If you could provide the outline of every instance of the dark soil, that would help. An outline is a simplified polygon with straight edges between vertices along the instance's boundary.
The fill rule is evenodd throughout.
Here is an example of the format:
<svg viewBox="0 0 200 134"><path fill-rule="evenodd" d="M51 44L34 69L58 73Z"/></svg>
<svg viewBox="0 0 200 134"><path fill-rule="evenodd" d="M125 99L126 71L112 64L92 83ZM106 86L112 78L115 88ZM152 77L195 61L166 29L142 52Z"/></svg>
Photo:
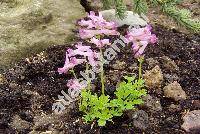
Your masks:
<svg viewBox="0 0 200 134"><path fill-rule="evenodd" d="M137 108L144 110L148 115L149 121L147 122L148 128L144 130L135 127L128 113L133 113L133 111L125 112L123 116L114 118L113 123L111 122L107 123L106 127L98 127L96 122L89 124L84 124L81 118L82 114L79 112L77 103L72 104L62 115L54 115L52 109L52 104L59 98L56 96L61 95L62 90L67 91L66 83L68 79L72 78L72 74L62 75L58 75L57 68L63 66L65 55L65 51L68 45L57 46L49 48L42 53L29 58L24 59L13 68L6 71L3 75L4 78L0 82L0 133L6 134L9 133L18 133L25 134L30 132L32 133L51 132L56 133L77 134L81 133L86 134L94 133L117 134L122 134L127 133L134 134L139 133L155 134L159 133L166 134L182 134L186 133L181 127L182 121L182 117L186 111L191 110L200 109L200 59L200 35L187 35L180 33L175 30L169 30L161 26L154 26L154 33L158 36L159 40L158 44L154 46L150 45L146 50L145 59L152 58L158 61L164 75L168 75L172 76L177 75L179 79L176 79L180 84L187 95L187 100L176 102L171 99L163 97L163 92L157 93L152 90L147 89L149 94L160 99L162 108L162 111L156 112L149 111L148 109L141 107ZM130 67L137 63L128 47L120 53L119 53L115 60L108 66L106 66L107 78L106 93L112 95L118 81L122 79L123 75L132 75L137 72L137 68L132 70ZM165 68L159 60L163 56L167 56L174 61L179 68L179 70L175 71ZM126 62L125 67L113 68L113 64L117 61ZM180 106L180 109L175 112L169 109L169 104L175 104ZM152 68L146 61L143 66L143 72ZM170 83L166 77L161 88ZM95 81L96 88L97 90L100 84ZM77 73L83 67L80 67L75 69Z"/></svg>

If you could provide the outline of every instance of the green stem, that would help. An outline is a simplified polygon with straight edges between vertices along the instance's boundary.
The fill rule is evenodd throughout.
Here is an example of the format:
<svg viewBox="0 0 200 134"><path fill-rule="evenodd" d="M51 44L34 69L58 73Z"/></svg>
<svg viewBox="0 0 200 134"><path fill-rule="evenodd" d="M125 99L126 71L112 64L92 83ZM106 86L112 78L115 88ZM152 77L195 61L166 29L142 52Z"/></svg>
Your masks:
<svg viewBox="0 0 200 134"><path fill-rule="evenodd" d="M87 62L86 64L86 68L87 80L87 89L90 90L90 83L91 83L89 79L89 74L88 69L89 71L89 66Z"/></svg>
<svg viewBox="0 0 200 134"><path fill-rule="evenodd" d="M141 57L138 59L139 63L139 79L143 78L142 77L142 69L143 57Z"/></svg>
<svg viewBox="0 0 200 134"><path fill-rule="evenodd" d="M100 47L101 59L101 78L102 92L103 96L105 93L103 92L105 92L104 79L104 73L103 64L104 66L103 56L102 49Z"/></svg>
<svg viewBox="0 0 200 134"><path fill-rule="evenodd" d="M76 80L77 78L77 77L73 68L72 67L71 71L73 75L75 78Z"/></svg>

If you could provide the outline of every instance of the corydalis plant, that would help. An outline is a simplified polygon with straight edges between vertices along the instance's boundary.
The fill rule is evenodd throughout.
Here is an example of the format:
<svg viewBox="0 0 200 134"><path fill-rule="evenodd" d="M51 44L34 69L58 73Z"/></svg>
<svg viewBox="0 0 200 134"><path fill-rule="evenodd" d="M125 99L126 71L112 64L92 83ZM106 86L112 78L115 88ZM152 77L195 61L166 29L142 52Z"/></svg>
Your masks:
<svg viewBox="0 0 200 134"><path fill-rule="evenodd" d="M82 43L78 43L78 45L76 45L76 49L68 49L66 53L66 59L64 67L58 69L58 73L67 73L70 69L73 72L75 79L68 80L67 86L71 89L76 90L81 90L81 98L79 108L84 114L83 118L86 122L90 122L97 119L99 126L105 126L107 121L112 121L113 116L121 116L124 110L134 109L135 105L140 104L143 102L141 98L142 96L146 95L146 90L142 87L144 87L144 82L141 76L141 65L143 61L141 56L145 48L148 43L155 43L156 39L155 35L151 34L149 26L144 28L134 28L129 31L126 36L126 43L132 43L134 49L134 54L139 57L139 79L135 79L135 77L125 77L126 80L120 83L115 92L114 99L110 99L111 97L105 94L104 79L104 62L103 55L102 51L106 45L110 45L111 43L109 39L105 38L105 36L112 35L119 35L119 31L116 31L116 27L115 23L104 20L101 14L97 15L92 11L88 16L87 20L81 20L78 24L82 27L79 31L79 36L87 42L94 44L99 48L99 52L93 51L90 46L83 46ZM80 83L77 78L73 69L76 65L82 64L86 64L86 70L87 76L89 76L88 69L92 66L98 66L100 60L100 67L101 89L102 91L100 96L92 93L90 89L90 85L91 81L87 79L87 83Z"/></svg>

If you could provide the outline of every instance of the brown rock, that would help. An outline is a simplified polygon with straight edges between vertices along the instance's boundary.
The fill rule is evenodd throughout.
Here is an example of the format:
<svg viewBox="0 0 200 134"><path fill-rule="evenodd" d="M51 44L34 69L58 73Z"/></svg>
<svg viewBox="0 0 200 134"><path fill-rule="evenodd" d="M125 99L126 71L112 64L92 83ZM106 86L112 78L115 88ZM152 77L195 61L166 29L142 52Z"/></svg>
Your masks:
<svg viewBox="0 0 200 134"><path fill-rule="evenodd" d="M126 63L123 61L115 61L117 62L112 65L113 69L118 70L122 70L126 68Z"/></svg>
<svg viewBox="0 0 200 134"><path fill-rule="evenodd" d="M164 68L170 71L177 71L179 69L175 62L173 60L166 56L162 56L161 58L162 62Z"/></svg>
<svg viewBox="0 0 200 134"><path fill-rule="evenodd" d="M148 58L147 60L146 58L146 61L148 65L149 68L152 68L159 64L159 63L156 59L152 58Z"/></svg>
<svg viewBox="0 0 200 134"><path fill-rule="evenodd" d="M146 130L148 128L149 124L148 114L144 111L142 110L141 110L134 112L132 115L133 122L133 126L137 128L142 130Z"/></svg>
<svg viewBox="0 0 200 134"><path fill-rule="evenodd" d="M185 131L190 132L196 133L197 131L197 133L200 132L200 110L193 110L195 111L191 111L184 116L183 119L184 122L181 127L185 130Z"/></svg>
<svg viewBox="0 0 200 134"><path fill-rule="evenodd" d="M179 105L171 104L168 108L170 112L174 113L175 112L179 112L181 110L181 106Z"/></svg>
<svg viewBox="0 0 200 134"><path fill-rule="evenodd" d="M31 127L31 124L30 123L26 121L21 119L19 116L20 115L16 115L13 117L13 121L11 123L11 127L19 131L24 130L22 129L27 129Z"/></svg>
<svg viewBox="0 0 200 134"><path fill-rule="evenodd" d="M5 77L1 74L0 75L0 84L4 84L6 81Z"/></svg>
<svg viewBox="0 0 200 134"><path fill-rule="evenodd" d="M179 83L175 81L176 82L171 83L163 88L164 94L166 97L174 99L175 101L184 100L186 99L186 94L184 90L182 88Z"/></svg>
<svg viewBox="0 0 200 134"><path fill-rule="evenodd" d="M161 86L163 79L163 75L161 70L159 66L157 64L152 70L148 71L145 72L144 77L145 81L145 85L149 88L156 88Z"/></svg>

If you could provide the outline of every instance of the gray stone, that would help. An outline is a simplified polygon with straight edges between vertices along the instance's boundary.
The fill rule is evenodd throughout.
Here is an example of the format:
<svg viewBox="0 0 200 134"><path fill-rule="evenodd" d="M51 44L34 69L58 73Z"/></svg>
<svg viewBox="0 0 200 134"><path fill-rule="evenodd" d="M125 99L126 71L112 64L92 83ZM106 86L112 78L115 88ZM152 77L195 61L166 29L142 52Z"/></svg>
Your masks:
<svg viewBox="0 0 200 134"><path fill-rule="evenodd" d="M183 120L184 122L181 127L186 131L189 132L193 132L193 131L198 133L199 131L200 133L200 110L196 110L188 112L185 116L184 114Z"/></svg>
<svg viewBox="0 0 200 134"><path fill-rule="evenodd" d="M172 83L171 83L163 88L164 94L166 97L174 99L176 101L183 100L187 99L185 98L187 97L185 92L177 81L176 81Z"/></svg>
<svg viewBox="0 0 200 134"><path fill-rule="evenodd" d="M126 25L135 26L143 26L147 25L147 22L143 19L137 14L132 12L133 11L126 11L126 17L122 20L115 15L115 10L113 9L109 9L111 10L105 10L100 12L106 20L111 21L117 22L115 23L119 26L122 26L126 24Z"/></svg>
<svg viewBox="0 0 200 134"><path fill-rule="evenodd" d="M151 113L156 113L157 112L162 111L162 107L160 103L160 99L156 98L158 97L153 97L148 94L149 95L144 96L143 99L144 103L140 106L147 108Z"/></svg>
<svg viewBox="0 0 200 134"><path fill-rule="evenodd" d="M7 66L11 63L14 62L23 56L23 57L28 56L33 52L38 52L46 48L51 45L63 44L70 41L73 37L73 33L72 31L75 27L74 23L85 14L83 7L80 4L80 0L2 0L0 6L0 67L3 68Z"/></svg>
<svg viewBox="0 0 200 134"><path fill-rule="evenodd" d="M132 115L133 122L133 126L142 130L146 130L148 128L149 124L148 114L144 111L142 110L141 110L134 112Z"/></svg>
<svg viewBox="0 0 200 134"><path fill-rule="evenodd" d="M174 81L179 81L180 78L179 77L177 74L166 74L164 73L163 75L165 80L170 83L172 83Z"/></svg>
<svg viewBox="0 0 200 134"><path fill-rule="evenodd" d="M162 83L163 79L163 75L161 70L159 66L157 64L152 70L146 71L144 75L145 83L146 86L151 89L156 88L157 90L159 86L160 87Z"/></svg>

